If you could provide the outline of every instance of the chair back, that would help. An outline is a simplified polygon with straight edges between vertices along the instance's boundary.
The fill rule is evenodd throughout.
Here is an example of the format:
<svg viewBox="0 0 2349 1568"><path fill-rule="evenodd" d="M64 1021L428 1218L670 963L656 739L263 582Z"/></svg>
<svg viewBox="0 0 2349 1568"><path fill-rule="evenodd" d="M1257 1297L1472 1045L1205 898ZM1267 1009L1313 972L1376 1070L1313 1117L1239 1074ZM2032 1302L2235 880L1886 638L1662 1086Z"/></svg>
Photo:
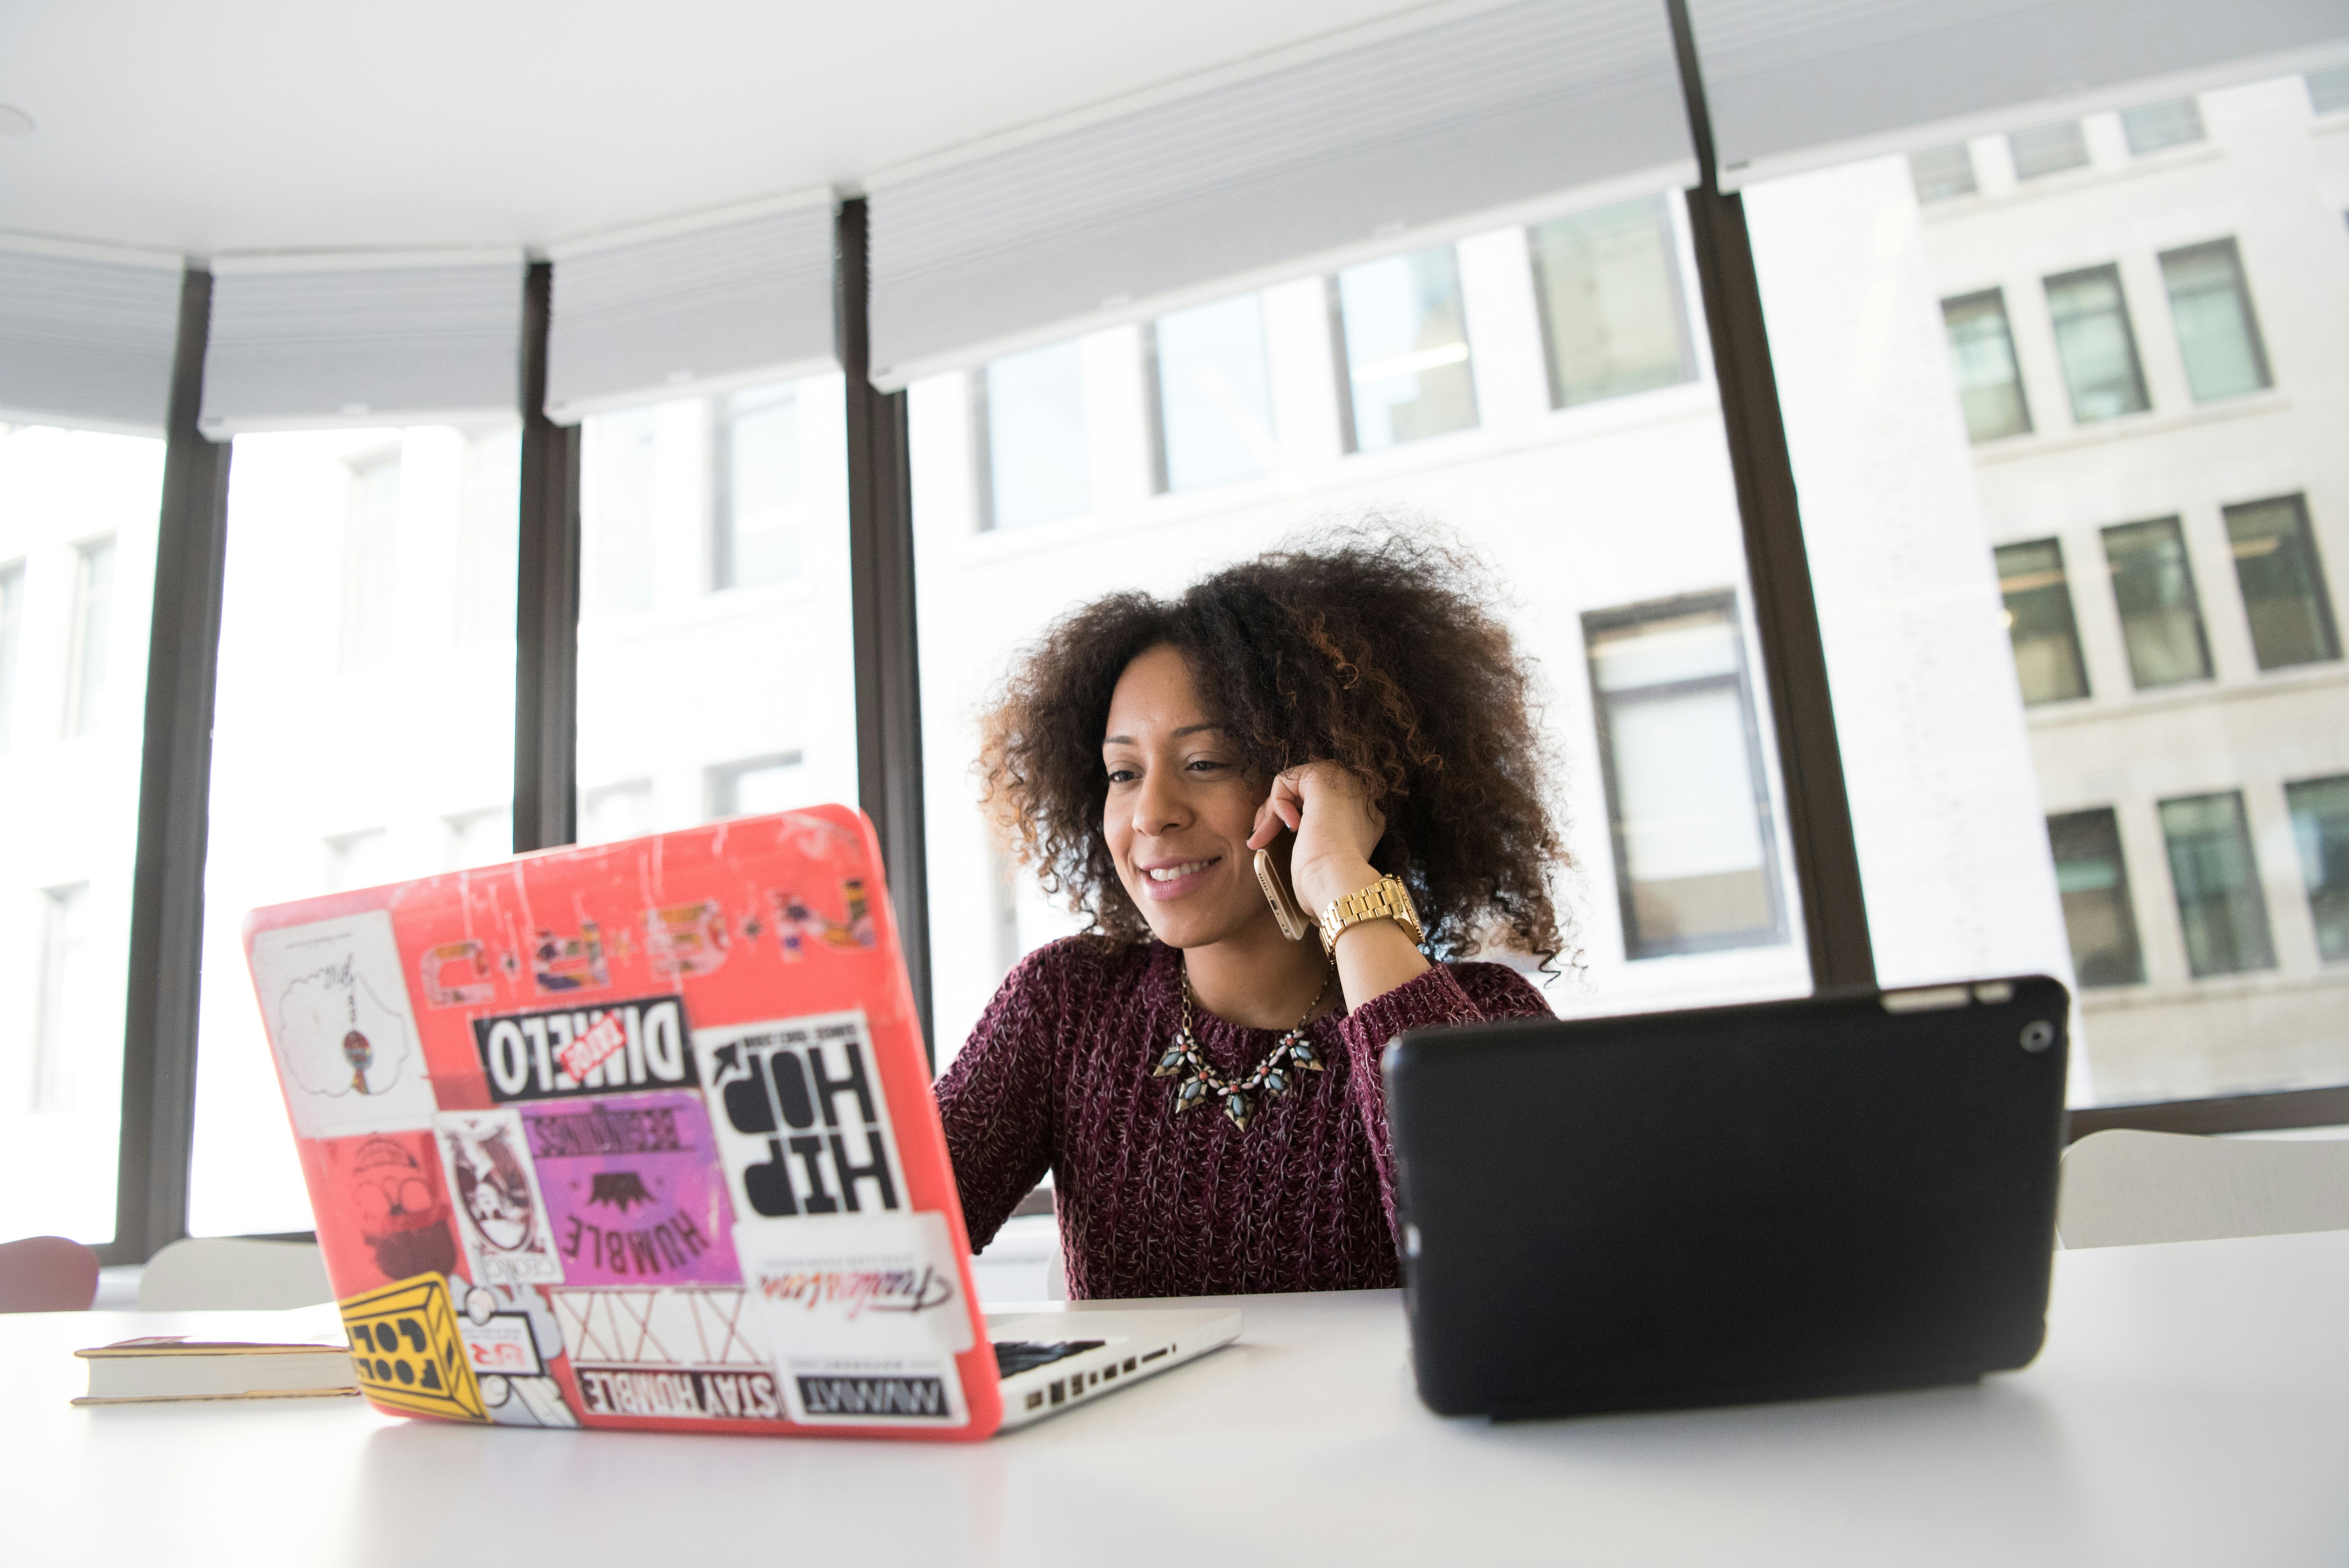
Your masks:
<svg viewBox="0 0 2349 1568"><path fill-rule="evenodd" d="M36 1236L0 1244L0 1313L16 1313L88 1310L95 1298L100 1264L97 1253L86 1245L59 1236Z"/></svg>
<svg viewBox="0 0 2349 1568"><path fill-rule="evenodd" d="M2220 1139L2127 1130L2111 1130L2089 1135L2070 1146L2063 1160L2058 1213L2058 1237L2067 1249L2349 1229L2349 1139L2294 1140Z"/></svg>
<svg viewBox="0 0 2349 1568"><path fill-rule="evenodd" d="M316 1305L334 1299L316 1243L228 1238L195 1238L171 1243L150 1258L140 1281L137 1307L143 1311L223 1310L280 1310Z"/></svg>

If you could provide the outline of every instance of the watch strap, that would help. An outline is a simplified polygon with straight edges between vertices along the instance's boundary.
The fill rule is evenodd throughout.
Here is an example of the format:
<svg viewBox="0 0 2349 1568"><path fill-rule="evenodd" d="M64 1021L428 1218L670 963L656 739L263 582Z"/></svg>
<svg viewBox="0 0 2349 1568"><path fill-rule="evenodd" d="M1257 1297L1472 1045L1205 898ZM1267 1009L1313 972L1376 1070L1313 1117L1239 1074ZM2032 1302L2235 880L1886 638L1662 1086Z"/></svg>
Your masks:
<svg viewBox="0 0 2349 1568"><path fill-rule="evenodd" d="M1390 874L1367 887L1332 900L1319 913L1319 923L1325 949L1333 954L1338 936L1350 926L1376 919L1392 920L1404 930L1416 946L1424 940L1424 931L1407 889L1399 877Z"/></svg>

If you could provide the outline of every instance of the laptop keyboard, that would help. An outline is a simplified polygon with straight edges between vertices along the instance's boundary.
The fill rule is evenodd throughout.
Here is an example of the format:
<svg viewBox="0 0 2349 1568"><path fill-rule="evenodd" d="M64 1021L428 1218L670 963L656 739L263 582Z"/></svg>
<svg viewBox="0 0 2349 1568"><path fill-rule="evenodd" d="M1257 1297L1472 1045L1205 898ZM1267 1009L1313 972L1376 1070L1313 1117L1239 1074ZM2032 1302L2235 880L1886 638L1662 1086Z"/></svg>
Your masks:
<svg viewBox="0 0 2349 1568"><path fill-rule="evenodd" d="M1102 1346L1106 1341L1095 1339L1058 1342L998 1341L993 1343L1000 1377L1006 1378Z"/></svg>

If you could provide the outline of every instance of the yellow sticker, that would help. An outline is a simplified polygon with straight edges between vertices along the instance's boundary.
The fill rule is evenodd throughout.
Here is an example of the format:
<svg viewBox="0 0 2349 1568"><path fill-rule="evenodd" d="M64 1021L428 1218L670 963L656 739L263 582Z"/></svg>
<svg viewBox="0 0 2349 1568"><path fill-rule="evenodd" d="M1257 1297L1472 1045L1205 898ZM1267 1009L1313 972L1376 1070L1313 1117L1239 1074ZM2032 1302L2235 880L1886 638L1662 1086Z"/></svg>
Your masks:
<svg viewBox="0 0 2349 1568"><path fill-rule="evenodd" d="M490 1418L473 1376L442 1275L427 1273L338 1303L350 1338L353 1366L363 1391L377 1404L402 1410L455 1419L487 1422Z"/></svg>

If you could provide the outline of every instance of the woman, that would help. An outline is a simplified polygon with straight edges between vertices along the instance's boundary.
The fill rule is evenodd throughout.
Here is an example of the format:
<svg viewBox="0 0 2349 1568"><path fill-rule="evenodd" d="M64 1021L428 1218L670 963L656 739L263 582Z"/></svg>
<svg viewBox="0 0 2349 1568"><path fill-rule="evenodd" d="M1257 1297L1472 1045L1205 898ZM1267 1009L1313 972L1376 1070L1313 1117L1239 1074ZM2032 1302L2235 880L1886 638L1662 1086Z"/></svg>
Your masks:
<svg viewBox="0 0 2349 1568"><path fill-rule="evenodd" d="M1156 1296L1392 1286L1398 1283L1391 1150L1377 1054L1396 1033L1417 1026L1548 1014L1538 992L1509 967L1427 958L1421 948L1448 959L1494 939L1549 959L1561 946L1548 879L1563 855L1546 803L1549 762L1527 711L1527 675L1463 563L1426 542L1346 534L1322 548L1269 555L1210 575L1174 602L1121 593L1073 612L1029 651L983 727L985 797L1021 853L1093 928L1030 954L1008 978L936 1091L972 1242L981 1247L1048 1169L1052 1171L1071 1296ZM1253 864L1258 848L1271 849L1307 923L1335 930L1285 937Z"/></svg>

